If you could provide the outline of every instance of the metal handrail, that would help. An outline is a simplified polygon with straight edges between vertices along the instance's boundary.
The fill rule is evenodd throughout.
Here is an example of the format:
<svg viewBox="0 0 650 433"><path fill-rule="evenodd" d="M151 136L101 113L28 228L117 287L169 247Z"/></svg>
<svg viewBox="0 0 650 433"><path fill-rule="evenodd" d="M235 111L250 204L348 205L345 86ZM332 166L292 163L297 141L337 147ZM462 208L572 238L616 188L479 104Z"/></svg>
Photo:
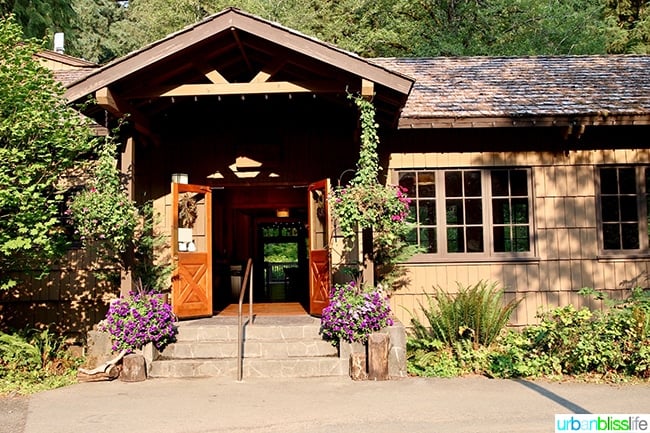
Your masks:
<svg viewBox="0 0 650 433"><path fill-rule="evenodd" d="M238 338L237 342L238 346L238 352L237 365L238 373L237 380L242 382L243 374L243 320L242 318L243 302L247 280L249 287L249 314L248 323L252 325L254 320L253 313L253 293L252 270L252 259L249 258L247 263L240 290L238 305Z"/></svg>

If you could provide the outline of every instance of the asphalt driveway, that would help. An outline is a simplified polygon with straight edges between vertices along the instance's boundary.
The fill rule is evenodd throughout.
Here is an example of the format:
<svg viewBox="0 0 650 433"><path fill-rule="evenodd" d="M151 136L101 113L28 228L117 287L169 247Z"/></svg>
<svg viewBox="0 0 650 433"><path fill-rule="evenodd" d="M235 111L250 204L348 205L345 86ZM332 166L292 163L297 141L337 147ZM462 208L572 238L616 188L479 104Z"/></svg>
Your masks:
<svg viewBox="0 0 650 433"><path fill-rule="evenodd" d="M608 414L612 413L645 414L650 412L650 384L618 385L489 379L481 377L455 379L434 379L412 378L382 382L354 382L347 378L319 378L282 380L252 379L239 383L230 378L182 379L153 379L137 383L111 382L85 383L37 394L27 398L0 398L0 431L8 433L62 433L81 432L104 433L127 432L147 433L274 432L304 432L325 433L342 432L403 433L465 432L554 432L554 415L576 413Z"/></svg>

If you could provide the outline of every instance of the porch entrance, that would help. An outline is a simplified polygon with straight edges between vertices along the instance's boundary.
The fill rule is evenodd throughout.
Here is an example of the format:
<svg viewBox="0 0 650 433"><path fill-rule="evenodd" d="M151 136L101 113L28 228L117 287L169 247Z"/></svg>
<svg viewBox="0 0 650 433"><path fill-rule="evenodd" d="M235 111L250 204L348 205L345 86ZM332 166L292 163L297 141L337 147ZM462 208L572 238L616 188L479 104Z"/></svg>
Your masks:
<svg viewBox="0 0 650 433"><path fill-rule="evenodd" d="M306 245L307 237L305 222L298 219L291 219L287 217L281 217L268 221L259 221L256 228L257 250L255 263L258 270L255 275L254 287L259 287L259 302L305 302L307 297L308 277L308 258Z"/></svg>

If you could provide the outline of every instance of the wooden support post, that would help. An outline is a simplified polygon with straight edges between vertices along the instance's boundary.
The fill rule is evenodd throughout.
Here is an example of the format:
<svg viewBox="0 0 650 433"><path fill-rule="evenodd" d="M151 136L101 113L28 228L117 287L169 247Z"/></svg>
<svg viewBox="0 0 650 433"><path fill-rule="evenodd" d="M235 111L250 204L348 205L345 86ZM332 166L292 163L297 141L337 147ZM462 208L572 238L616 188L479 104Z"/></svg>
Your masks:
<svg viewBox="0 0 650 433"><path fill-rule="evenodd" d="M128 137L120 159L120 170L123 176L125 176L127 182L126 187L127 195L130 200L134 200L134 157L135 159L134 141L133 137ZM126 296L133 291L133 280L131 270L122 270L121 275L120 293L122 296ZM127 260L130 265L133 259L130 255Z"/></svg>
<svg viewBox="0 0 650 433"><path fill-rule="evenodd" d="M389 335L385 333L370 333L368 341L368 380L388 380L389 378L388 358L389 352Z"/></svg>

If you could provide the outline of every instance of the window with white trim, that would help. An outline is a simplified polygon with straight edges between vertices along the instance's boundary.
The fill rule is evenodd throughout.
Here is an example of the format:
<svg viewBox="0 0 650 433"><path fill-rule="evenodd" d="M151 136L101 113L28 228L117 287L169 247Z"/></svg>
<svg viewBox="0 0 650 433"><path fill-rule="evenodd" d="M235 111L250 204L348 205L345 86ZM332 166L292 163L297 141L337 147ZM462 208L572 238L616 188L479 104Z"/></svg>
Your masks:
<svg viewBox="0 0 650 433"><path fill-rule="evenodd" d="M599 208L601 248L605 254L639 252L648 252L650 245L650 199L650 167L644 166L604 166L599 168Z"/></svg>
<svg viewBox="0 0 650 433"><path fill-rule="evenodd" d="M422 253L443 258L466 258L527 257L532 256L531 227L532 216L531 201L530 170L525 168L455 169L439 170L397 170L399 186L405 187L411 202L410 222L415 225L407 239L409 243L420 246Z"/></svg>

